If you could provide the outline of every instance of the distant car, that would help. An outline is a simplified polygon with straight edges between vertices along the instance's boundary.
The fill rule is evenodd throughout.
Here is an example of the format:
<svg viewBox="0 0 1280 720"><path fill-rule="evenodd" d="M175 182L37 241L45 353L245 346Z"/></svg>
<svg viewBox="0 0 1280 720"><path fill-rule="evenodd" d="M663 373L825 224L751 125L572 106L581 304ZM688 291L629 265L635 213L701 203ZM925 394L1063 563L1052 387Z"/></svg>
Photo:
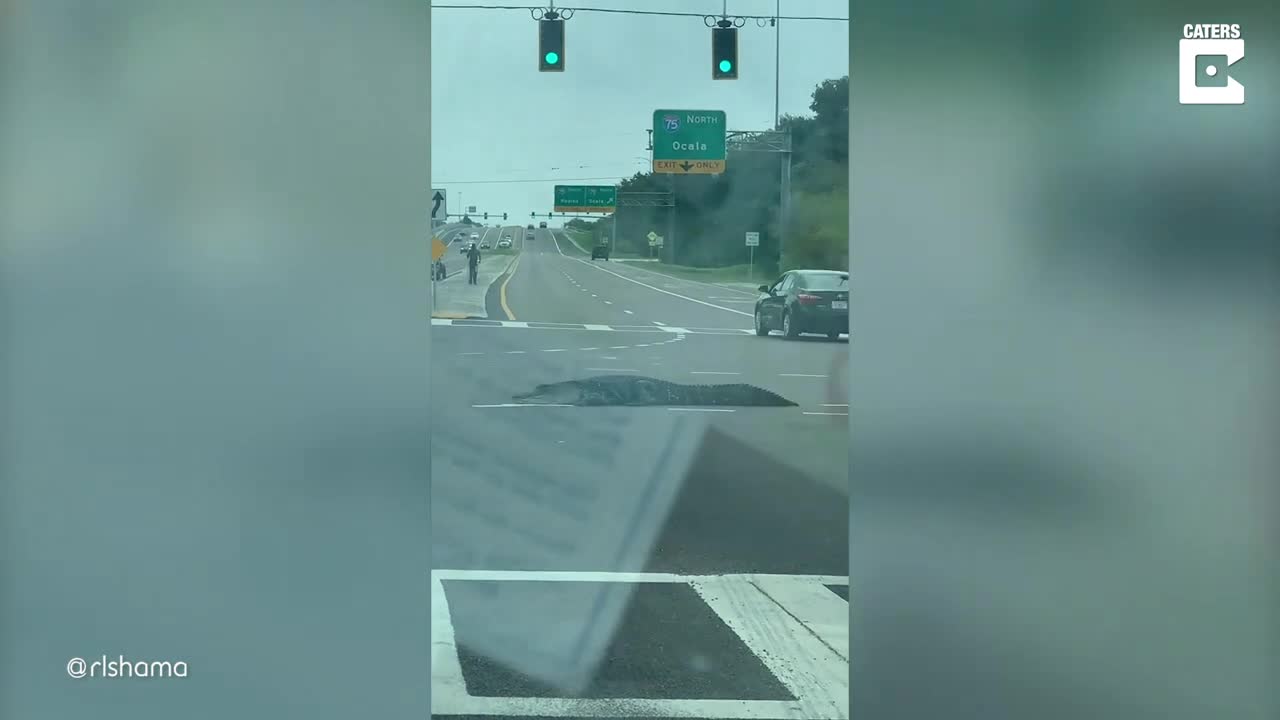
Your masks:
<svg viewBox="0 0 1280 720"><path fill-rule="evenodd" d="M603 244L598 244L593 247L591 258L593 260L600 259L609 260L610 250L610 245L601 243Z"/></svg>
<svg viewBox="0 0 1280 720"><path fill-rule="evenodd" d="M484 250L485 249L490 249L491 245L490 244L488 240L484 241L480 244L480 249Z"/></svg>
<svg viewBox="0 0 1280 720"><path fill-rule="evenodd" d="M507 235L503 235L502 240L506 241L510 241L511 239L511 235L509 234L505 234Z"/></svg>
<svg viewBox="0 0 1280 720"><path fill-rule="evenodd" d="M528 230L533 230L535 229L533 225L531 224L530 223L527 227Z"/></svg>
<svg viewBox="0 0 1280 720"><path fill-rule="evenodd" d="M785 273L771 285L758 286L762 295L755 303L754 324L756 335L766 336L773 330L780 330L786 338L794 338L804 333L824 334L834 341L842 333L848 333L849 272L843 271L820 270L793 270Z"/></svg>
<svg viewBox="0 0 1280 720"><path fill-rule="evenodd" d="M461 254L466 254L471 246L466 243L461 243L459 249Z"/></svg>
<svg viewBox="0 0 1280 720"><path fill-rule="evenodd" d="M548 226L546 221L542 221L539 225L540 228L547 228Z"/></svg>
<svg viewBox="0 0 1280 720"><path fill-rule="evenodd" d="M498 248L504 249L506 248L510 248L512 244L509 239L502 239L498 244Z"/></svg>

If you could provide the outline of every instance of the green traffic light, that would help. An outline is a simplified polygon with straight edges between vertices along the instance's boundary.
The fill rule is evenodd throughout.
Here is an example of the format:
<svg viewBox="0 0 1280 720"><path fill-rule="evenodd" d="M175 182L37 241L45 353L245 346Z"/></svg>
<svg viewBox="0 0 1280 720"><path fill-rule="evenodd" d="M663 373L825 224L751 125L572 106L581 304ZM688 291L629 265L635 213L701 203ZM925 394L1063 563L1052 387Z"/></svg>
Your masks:
<svg viewBox="0 0 1280 720"><path fill-rule="evenodd" d="M720 72L725 73L731 72L732 67L732 63L726 59L719 62L719 68Z"/></svg>
<svg viewBox="0 0 1280 720"><path fill-rule="evenodd" d="M545 58L546 63L550 65L554 65L558 63L559 57L557 53L553 52L547 52Z"/></svg>

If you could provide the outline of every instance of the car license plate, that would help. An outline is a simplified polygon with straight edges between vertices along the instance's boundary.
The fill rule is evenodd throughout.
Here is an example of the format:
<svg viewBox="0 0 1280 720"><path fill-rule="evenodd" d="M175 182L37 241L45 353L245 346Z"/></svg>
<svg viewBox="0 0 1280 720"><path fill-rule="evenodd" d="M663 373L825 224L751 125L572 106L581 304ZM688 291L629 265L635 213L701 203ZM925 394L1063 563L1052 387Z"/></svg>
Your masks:
<svg viewBox="0 0 1280 720"><path fill-rule="evenodd" d="M848 310L848 301L832 301L831 306L832 310Z"/></svg>

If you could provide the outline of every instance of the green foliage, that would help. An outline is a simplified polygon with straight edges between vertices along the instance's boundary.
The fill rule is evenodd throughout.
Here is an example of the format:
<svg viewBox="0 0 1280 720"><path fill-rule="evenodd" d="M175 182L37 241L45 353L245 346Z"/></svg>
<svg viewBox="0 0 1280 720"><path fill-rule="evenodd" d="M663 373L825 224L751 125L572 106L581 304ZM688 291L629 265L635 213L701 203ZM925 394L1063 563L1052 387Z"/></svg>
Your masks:
<svg viewBox="0 0 1280 720"><path fill-rule="evenodd" d="M780 253L778 228L782 154L760 152L731 152L723 176L671 176L640 173L619 183L619 193L676 193L676 212L673 220L667 207L624 207L618 214L615 233L612 215L595 221L571 220L570 227L589 229L595 242L609 235L617 253L649 254L647 234L651 231L669 238L674 230L674 244L669 239L661 254L664 262L694 267L718 267L742 264L747 258L744 236L749 230L762 233L755 255L757 267L799 267L846 268L848 260L848 76L821 82L812 93L811 116L782 116L778 128L790 131L792 139L791 210L784 251Z"/></svg>

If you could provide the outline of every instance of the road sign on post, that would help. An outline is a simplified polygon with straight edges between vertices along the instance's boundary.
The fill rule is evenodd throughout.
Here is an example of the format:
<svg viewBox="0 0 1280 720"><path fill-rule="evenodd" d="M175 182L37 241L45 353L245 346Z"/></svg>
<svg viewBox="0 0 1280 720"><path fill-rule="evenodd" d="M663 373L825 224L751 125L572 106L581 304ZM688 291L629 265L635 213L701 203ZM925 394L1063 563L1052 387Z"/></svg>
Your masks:
<svg viewBox="0 0 1280 720"><path fill-rule="evenodd" d="M745 246L754 247L759 245L759 232L745 232Z"/></svg>
<svg viewBox="0 0 1280 720"><path fill-rule="evenodd" d="M670 110L660 109L653 112L653 172L671 174L722 174L725 168L726 148L725 136L727 125L725 112L712 110Z"/></svg>
<svg viewBox="0 0 1280 720"><path fill-rule="evenodd" d="M445 189L441 188L433 188L431 196L431 220L444 222L447 217L447 193Z"/></svg>
<svg viewBox="0 0 1280 720"><path fill-rule="evenodd" d="M749 255L749 265L748 278L750 279L753 275L754 253L754 248L759 245L759 232L745 232L745 243L748 249Z"/></svg>
<svg viewBox="0 0 1280 720"><path fill-rule="evenodd" d="M617 190L615 186L597 186L555 185L554 190L554 212L569 213L610 213L616 211L617 201Z"/></svg>

